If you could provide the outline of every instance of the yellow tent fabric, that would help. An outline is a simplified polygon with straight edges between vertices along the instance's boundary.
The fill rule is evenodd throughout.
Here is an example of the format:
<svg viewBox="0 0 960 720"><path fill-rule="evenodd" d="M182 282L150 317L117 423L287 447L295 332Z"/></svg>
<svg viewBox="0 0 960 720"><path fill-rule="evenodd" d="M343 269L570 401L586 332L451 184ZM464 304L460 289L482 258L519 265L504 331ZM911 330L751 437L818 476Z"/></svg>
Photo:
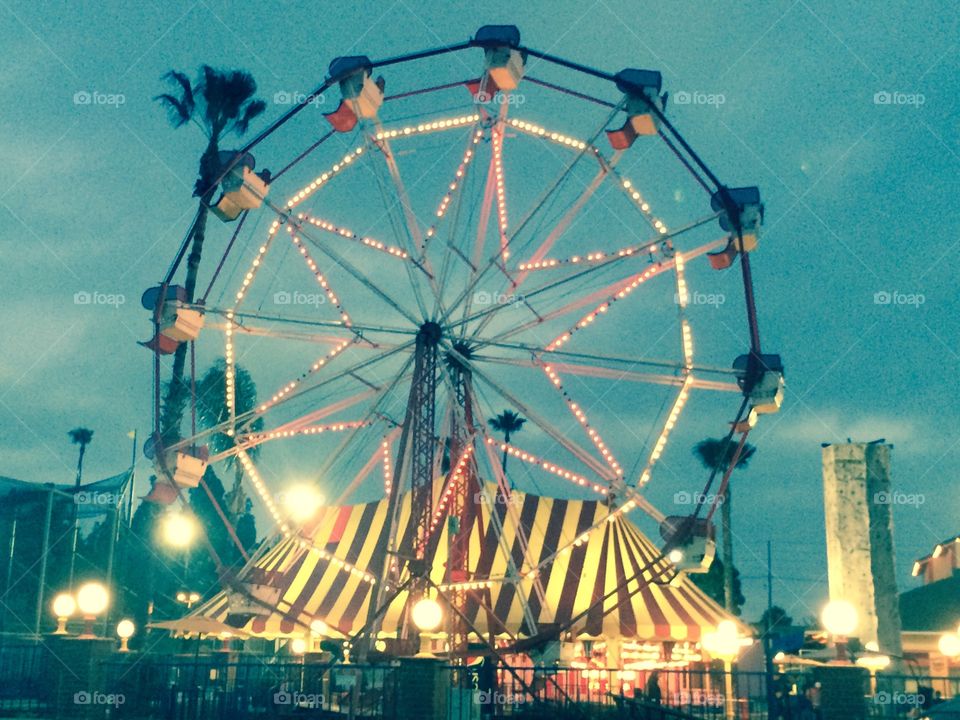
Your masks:
<svg viewBox="0 0 960 720"><path fill-rule="evenodd" d="M466 615L481 634L525 636L532 634L526 616L534 618L538 628L579 618L569 630L578 636L630 638L645 641L696 641L730 616L683 575L675 575L668 561L659 559L656 547L622 514L613 515L604 502L553 498L518 492L498 495L496 485L486 484L470 502L476 503L476 518L470 529L469 580L475 587L466 591ZM303 532L313 546L299 538L284 539L257 562L243 580L271 590L272 613L239 615L227 594L217 596L193 613L233 625L247 634L272 638L303 635L314 620L322 620L333 633L349 636L362 629L377 595L375 581L389 546L388 501L328 508ZM437 522L440 534L430 576L436 584L444 585L448 543L446 522ZM402 592L390 605L382 621L382 635L393 636L402 622L408 594ZM402 498L396 537L402 537L410 515L410 493Z"/></svg>

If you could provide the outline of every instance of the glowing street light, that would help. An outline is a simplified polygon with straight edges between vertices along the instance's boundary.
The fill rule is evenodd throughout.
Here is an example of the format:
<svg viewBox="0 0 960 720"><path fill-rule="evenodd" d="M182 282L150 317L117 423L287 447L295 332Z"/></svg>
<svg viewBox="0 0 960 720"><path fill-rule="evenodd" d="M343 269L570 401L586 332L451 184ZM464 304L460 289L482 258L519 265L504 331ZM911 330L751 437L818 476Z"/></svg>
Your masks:
<svg viewBox="0 0 960 720"><path fill-rule="evenodd" d="M307 650L307 642L304 638L298 637L292 639L290 643L290 650L292 654L301 656L305 654Z"/></svg>
<svg viewBox="0 0 960 720"><path fill-rule="evenodd" d="M960 656L960 635L953 632L947 632L940 636L938 643L938 648L941 654L947 658L954 659Z"/></svg>
<svg viewBox="0 0 960 720"><path fill-rule="evenodd" d="M161 527L162 538L167 545L179 549L184 549L190 546L195 538L198 530L196 522L191 516L181 512L170 512L163 517Z"/></svg>
<svg viewBox="0 0 960 720"><path fill-rule="evenodd" d="M68 593L61 593L54 598L53 605L53 610L58 622L58 626L54 634L59 635L63 635L68 634L66 625L70 617L76 612L77 606L76 602L73 596Z"/></svg>
<svg viewBox="0 0 960 720"><path fill-rule="evenodd" d="M93 624L97 616L103 613L109 604L110 597L107 588L99 582L89 582L80 587L77 593L76 601L85 622L85 627L81 637L90 638L94 637Z"/></svg>
<svg viewBox="0 0 960 720"><path fill-rule="evenodd" d="M855 607L846 600L831 600L824 608L821 614L821 620L825 629L833 636L837 651L837 660L844 663L848 662L846 655L846 641L857 629L859 622L858 614Z"/></svg>
<svg viewBox="0 0 960 720"><path fill-rule="evenodd" d="M734 720L734 707L732 665L742 648L751 644L752 640L748 638L741 638L736 624L730 620L724 620L717 624L716 631L704 634L701 642L702 646L710 655L723 661L725 678L725 715L728 720Z"/></svg>
<svg viewBox="0 0 960 720"><path fill-rule="evenodd" d="M116 630L118 636L121 642L119 652L129 652L128 643L129 639L135 634L135 624L130 619L123 619L118 624Z"/></svg>
<svg viewBox="0 0 960 720"><path fill-rule="evenodd" d="M186 605L188 610L202 597L199 593L191 591L190 592L184 591L179 591L176 596L177 601Z"/></svg>
<svg viewBox="0 0 960 720"><path fill-rule="evenodd" d="M856 659L855 664L868 670L870 674L870 691L871 695L875 695L877 691L876 673L889 667L892 659L888 656L880 653L878 644L872 641L866 643L864 647L869 652L861 656Z"/></svg>
<svg viewBox="0 0 960 720"><path fill-rule="evenodd" d="M417 628L423 631L433 631L438 627L442 621L442 610L438 602L428 597L424 597L415 604L412 609L412 619Z"/></svg>
<svg viewBox="0 0 960 720"><path fill-rule="evenodd" d="M283 494L284 506L291 519L295 522L301 524L306 523L314 517L325 501L324 497L314 487L304 484L292 487Z"/></svg>
<svg viewBox="0 0 960 720"><path fill-rule="evenodd" d="M442 608L436 600L425 596L414 604L411 613L411 618L415 626L423 633L434 631L439 627L443 619ZM415 657L434 657L430 651L429 642L425 635L421 633L420 640L420 648Z"/></svg>

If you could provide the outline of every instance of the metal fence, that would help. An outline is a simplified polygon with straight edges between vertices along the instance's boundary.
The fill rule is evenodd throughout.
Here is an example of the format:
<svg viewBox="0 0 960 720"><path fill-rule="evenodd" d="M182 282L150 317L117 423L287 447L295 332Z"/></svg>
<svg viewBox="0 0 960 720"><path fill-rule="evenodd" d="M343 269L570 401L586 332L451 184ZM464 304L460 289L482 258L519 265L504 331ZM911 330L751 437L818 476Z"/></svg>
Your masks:
<svg viewBox="0 0 960 720"><path fill-rule="evenodd" d="M765 673L681 669L633 671L548 667L487 668L437 665L436 661L408 661L377 665L319 663L320 658L228 653L142 655L109 653L95 661L88 685L71 686L80 668L65 666L63 654L53 653L46 640L0 640L0 717L108 717L135 720L244 720L291 717L403 719L413 717L444 717L450 720L483 720L500 717L531 718L600 717L662 720L735 718L739 720L814 720L816 713L815 672L807 669L775 675L771 688L776 697L773 714L768 712L767 681ZM874 679L863 673L863 688L851 687L854 698L862 698L863 718L915 718L936 701L960 695L960 678L879 675ZM411 708L421 708L422 714L411 715Z"/></svg>

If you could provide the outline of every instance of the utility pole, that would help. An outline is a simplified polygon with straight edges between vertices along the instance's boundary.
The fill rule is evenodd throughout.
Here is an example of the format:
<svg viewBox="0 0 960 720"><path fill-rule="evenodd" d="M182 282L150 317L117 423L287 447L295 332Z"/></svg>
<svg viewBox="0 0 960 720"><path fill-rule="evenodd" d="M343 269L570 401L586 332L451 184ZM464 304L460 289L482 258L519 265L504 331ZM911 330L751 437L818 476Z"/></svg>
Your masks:
<svg viewBox="0 0 960 720"><path fill-rule="evenodd" d="M772 639L770 623L772 618L773 596L772 547L772 541L768 539L767 544L767 603L766 622L763 639L764 645L765 665L768 711L768 717L774 717L776 699L773 684L773 664Z"/></svg>

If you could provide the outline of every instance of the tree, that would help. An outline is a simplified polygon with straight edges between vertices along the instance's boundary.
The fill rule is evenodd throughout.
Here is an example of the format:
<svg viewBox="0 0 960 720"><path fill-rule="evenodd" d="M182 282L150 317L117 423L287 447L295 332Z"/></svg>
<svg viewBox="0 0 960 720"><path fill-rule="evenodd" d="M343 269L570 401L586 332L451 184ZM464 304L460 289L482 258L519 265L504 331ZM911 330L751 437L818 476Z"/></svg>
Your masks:
<svg viewBox="0 0 960 720"><path fill-rule="evenodd" d="M83 427L78 427L67 432L72 443L80 446L78 458L77 471L75 481L75 491L79 492L81 486L83 463L86 448L92 441L94 431ZM68 585L72 591L74 577L75 563L79 534L79 508L75 500L73 511L73 521L71 551L68 578Z"/></svg>
<svg viewBox="0 0 960 720"><path fill-rule="evenodd" d="M184 288L188 302L193 301L205 236L207 209L212 203L218 177L222 170L220 159L220 142L229 134L244 135L253 120L263 113L266 107L264 101L255 98L257 84L250 74L241 70L221 71L203 64L197 83L193 85L184 73L171 70L164 78L174 87L174 92L161 94L155 97L167 110L172 125L177 129L193 121L207 137L207 145L201 156L193 195L199 198L198 213L188 235L190 246ZM165 444L179 439L180 425L188 398L188 387L183 378L186 357L187 343L181 343L175 352L172 375L167 387L161 422L161 433Z"/></svg>
<svg viewBox="0 0 960 720"><path fill-rule="evenodd" d="M774 635L790 628L793 624L793 619L788 615L784 609L778 606L772 606L764 611L759 621L753 624L761 636Z"/></svg>
<svg viewBox="0 0 960 720"><path fill-rule="evenodd" d="M205 428L211 428L229 420L230 414L226 399L226 365L223 360L219 360L203 374L197 385L197 412L200 425ZM234 365L234 398L236 415L242 415L254 409L257 404L257 388L249 372L238 365ZM246 508L244 492L242 487L243 467L234 454L225 463L233 468L234 478L232 489L226 494L227 512L235 522L244 514ZM234 447L234 438L224 432L218 432L210 436L208 443L212 454L218 454ZM250 432L260 432L263 427L263 417L258 417L250 425ZM247 449L247 455L255 459L259 453L259 445Z"/></svg>
<svg viewBox="0 0 960 720"><path fill-rule="evenodd" d="M721 503L722 546L721 555L725 569L724 580L724 606L727 611L733 613L736 606L734 582L733 545L731 523L732 514L731 509L732 499L730 482L722 497L718 499ZM729 466L737 449L738 444L724 439L708 438L696 444L693 450L694 455L698 457L705 468L723 474ZM749 444L744 444L736 463L735 469L745 469L757 449Z"/></svg>
<svg viewBox="0 0 960 720"><path fill-rule="evenodd" d="M690 573L688 576L693 583L718 604L725 606L726 600L726 566L720 558L715 558L709 569L706 573ZM739 570L732 568L732 578L733 600L732 609L728 608L729 612L739 616L746 598L743 596Z"/></svg>
<svg viewBox="0 0 960 720"><path fill-rule="evenodd" d="M504 410L501 414L489 420L489 424L492 430L504 433L504 444L510 444L511 435L521 431L526 420L516 413L510 410ZM508 453L504 448L502 459L502 468L505 475L506 473Z"/></svg>

